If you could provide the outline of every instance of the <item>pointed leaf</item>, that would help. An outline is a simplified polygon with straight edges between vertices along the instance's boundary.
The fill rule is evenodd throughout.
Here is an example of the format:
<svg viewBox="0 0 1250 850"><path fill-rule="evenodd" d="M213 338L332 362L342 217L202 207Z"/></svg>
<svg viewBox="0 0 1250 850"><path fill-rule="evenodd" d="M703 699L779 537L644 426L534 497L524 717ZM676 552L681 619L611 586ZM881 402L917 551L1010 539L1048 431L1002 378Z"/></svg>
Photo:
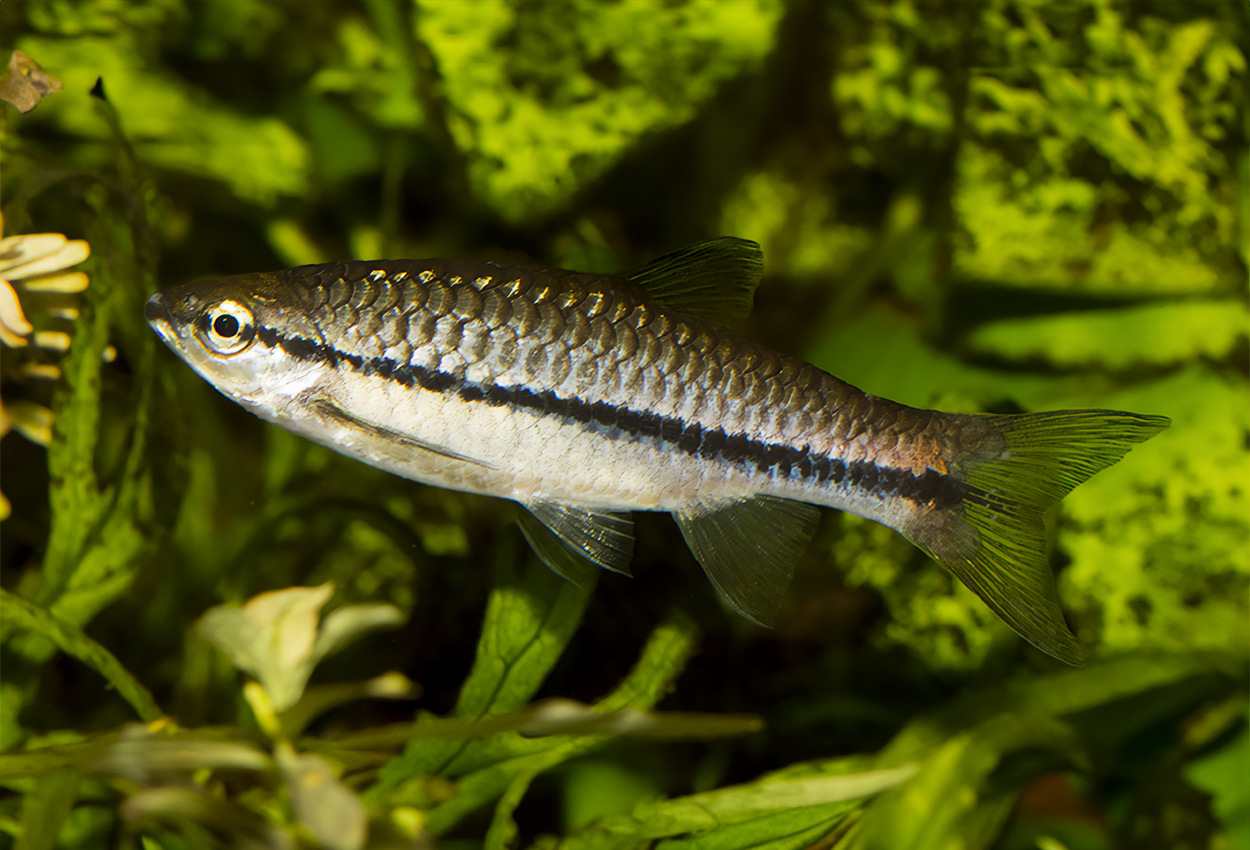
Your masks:
<svg viewBox="0 0 1250 850"><path fill-rule="evenodd" d="M398 607L387 603L366 603L345 606L332 611L322 622L311 652L311 659L314 666L325 658L338 652L356 640L373 631L402 627L406 619Z"/></svg>
<svg viewBox="0 0 1250 850"><path fill-rule="evenodd" d="M288 744L279 744L275 751L276 758L286 780L296 816L320 844L328 850L359 850L364 846L368 832L367 814L363 802L337 778L326 761L315 755L297 754Z"/></svg>
<svg viewBox="0 0 1250 850"><path fill-rule="evenodd" d="M210 609L197 624L197 630L207 639L227 652L237 667L255 676L267 690L277 711L284 711L298 700L317 660L314 655L320 610L333 594L333 585L327 584L314 588L297 587L260 594L238 609L221 606Z"/></svg>

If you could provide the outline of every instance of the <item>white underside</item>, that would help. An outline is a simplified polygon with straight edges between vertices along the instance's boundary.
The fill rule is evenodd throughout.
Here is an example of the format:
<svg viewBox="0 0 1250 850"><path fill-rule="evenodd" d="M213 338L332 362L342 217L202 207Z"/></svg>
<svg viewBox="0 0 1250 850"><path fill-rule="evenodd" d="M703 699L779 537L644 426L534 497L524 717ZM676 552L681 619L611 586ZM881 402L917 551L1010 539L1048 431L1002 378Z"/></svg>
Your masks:
<svg viewBox="0 0 1250 850"><path fill-rule="evenodd" d="M840 488L792 479L775 479L748 466L693 456L655 438L611 438L597 428L520 408L465 401L457 395L406 387L384 377L332 372L315 367L303 373L282 372L287 380L269 387L258 399L238 399L262 417L378 468L425 484L511 499L527 505L547 500L581 508L612 511L642 510L691 513L764 493L837 508L895 526L902 504ZM440 450L440 454L354 428L318 415L312 403L319 397L328 399L355 417Z"/></svg>

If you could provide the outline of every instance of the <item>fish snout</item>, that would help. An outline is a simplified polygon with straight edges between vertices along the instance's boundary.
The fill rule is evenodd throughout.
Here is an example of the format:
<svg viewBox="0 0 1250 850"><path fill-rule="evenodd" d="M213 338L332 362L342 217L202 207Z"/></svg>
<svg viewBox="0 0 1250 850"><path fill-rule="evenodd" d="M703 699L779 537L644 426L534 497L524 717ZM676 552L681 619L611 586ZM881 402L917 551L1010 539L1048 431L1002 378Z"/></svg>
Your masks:
<svg viewBox="0 0 1250 850"><path fill-rule="evenodd" d="M156 293L151 296L145 304L144 311L145 318L149 325L166 345L177 351L179 347L180 334L178 329L178 325L160 293Z"/></svg>
<svg viewBox="0 0 1250 850"><path fill-rule="evenodd" d="M164 324L171 327L173 323L172 316L163 301L160 293L156 293L149 298L145 305L144 312L145 318L149 323L155 327L159 324Z"/></svg>

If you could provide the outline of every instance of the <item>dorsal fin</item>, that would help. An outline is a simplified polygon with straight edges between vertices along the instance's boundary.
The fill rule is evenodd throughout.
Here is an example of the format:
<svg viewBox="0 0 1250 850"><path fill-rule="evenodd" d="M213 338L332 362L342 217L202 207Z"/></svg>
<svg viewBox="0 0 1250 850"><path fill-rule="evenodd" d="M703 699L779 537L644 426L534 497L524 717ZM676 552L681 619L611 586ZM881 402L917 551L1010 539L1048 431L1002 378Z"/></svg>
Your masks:
<svg viewBox="0 0 1250 850"><path fill-rule="evenodd" d="M750 312L755 291L761 279L764 267L762 250L757 243L733 237L721 237L692 245L661 257L641 268L623 273L624 278L645 288L653 301L697 317L731 325L741 324Z"/></svg>

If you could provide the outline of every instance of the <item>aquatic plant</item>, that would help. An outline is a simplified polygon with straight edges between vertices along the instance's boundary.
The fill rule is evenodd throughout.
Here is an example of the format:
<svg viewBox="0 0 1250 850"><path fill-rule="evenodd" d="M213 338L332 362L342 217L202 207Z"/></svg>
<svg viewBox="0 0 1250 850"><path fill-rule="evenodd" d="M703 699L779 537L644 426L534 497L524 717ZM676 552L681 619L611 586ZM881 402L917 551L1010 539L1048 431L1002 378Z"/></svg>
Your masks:
<svg viewBox="0 0 1250 850"><path fill-rule="evenodd" d="M1248 314L1247 10L1243 3L815 2L768 0L324 3L236 0L208 3L27 0L0 4L0 34L62 85L24 114L1 103L6 231L59 233L92 245L59 378L31 383L27 353L4 348L3 398L39 398L54 416L46 449L15 436L0 443L4 490L13 503L0 535L0 845L28 848L256 846L625 848L1250 847L1246 694L1250 653ZM148 294L183 280L341 258L456 256L611 271L722 233L760 241L768 264L748 333L880 395L935 409L996 412L1107 406L1169 415L1174 427L1068 497L1051 527L1064 611L1091 658L1084 669L1063 669L1021 643L978 601L887 529L828 513L773 632L739 622L720 607L668 522L640 520L635 579L603 574L577 587L532 559L506 505L415 487L244 417L163 351L142 318Z"/></svg>

